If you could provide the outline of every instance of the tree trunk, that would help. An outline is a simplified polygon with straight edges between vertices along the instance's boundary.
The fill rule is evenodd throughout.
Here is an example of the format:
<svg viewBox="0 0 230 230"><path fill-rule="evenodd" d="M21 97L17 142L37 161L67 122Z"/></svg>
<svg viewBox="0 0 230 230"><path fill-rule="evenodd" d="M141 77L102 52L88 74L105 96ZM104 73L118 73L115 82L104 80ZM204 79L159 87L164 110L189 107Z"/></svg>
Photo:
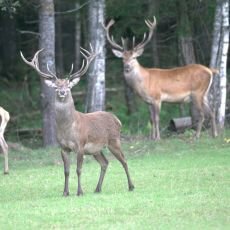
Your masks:
<svg viewBox="0 0 230 230"><path fill-rule="evenodd" d="M79 10L77 13L76 11L75 24L75 66L74 70L76 71L79 70L81 61L80 49L81 39L81 15ZM75 5L76 9L80 7L80 0L76 0L76 1Z"/></svg>
<svg viewBox="0 0 230 230"><path fill-rule="evenodd" d="M40 68L43 72L47 72L47 63L51 71L55 74L55 32L54 11L54 7L53 0L40 0L39 19L39 31L40 35L39 44L39 49L44 48L43 52L41 52L40 57ZM42 79L41 82L41 102L43 118L43 142L44 146L56 145L57 143L56 139L55 116L54 104L55 96L55 92L53 88L47 87Z"/></svg>
<svg viewBox="0 0 230 230"><path fill-rule="evenodd" d="M189 16L189 12L186 0L179 0L176 2L178 6L178 26L177 30L178 34L179 52L179 56L180 58L179 62L183 65L191 64L196 62L195 58L195 54L194 50L192 32L192 26L190 22Z"/></svg>
<svg viewBox="0 0 230 230"><path fill-rule="evenodd" d="M63 76L64 72L63 54L62 37L62 16L59 14L57 14L56 17L56 35L57 33L56 40L56 59L57 65L56 72L59 77ZM61 0L57 0L59 1L56 1L56 11L61 11Z"/></svg>
<svg viewBox="0 0 230 230"><path fill-rule="evenodd" d="M179 0L177 1L178 9L178 38L179 58L179 63L182 65L186 65L196 63L194 48L193 43L192 30L190 21L188 13L188 8L186 0ZM191 103L191 114L193 127L197 126L198 117L198 113L195 106ZM183 116L185 115L185 111L184 106L182 103L180 106L181 115Z"/></svg>
<svg viewBox="0 0 230 230"><path fill-rule="evenodd" d="M221 46L222 54L220 60L220 69L219 67L220 73L220 86L219 84L220 90L220 105L218 109L217 118L217 122L221 130L224 128L225 117L226 105L226 96L227 76L227 57L229 45L229 0L225 0L222 4L222 40L221 38L222 48Z"/></svg>
<svg viewBox="0 0 230 230"><path fill-rule="evenodd" d="M214 68L218 68L219 62L221 62L217 59L221 56L218 55L220 42L221 32L222 10L220 1L217 0L214 22L213 34L212 47L211 54L210 67ZM218 110L217 109L217 101L219 100L216 100L218 96L217 94L218 94L219 79L216 75L216 77L214 77L212 86L211 88L211 92L209 96L210 103L214 111Z"/></svg>
<svg viewBox="0 0 230 230"><path fill-rule="evenodd" d="M93 47L97 54L96 58L91 64L89 69L88 80L88 88L86 106L86 111L88 112L104 110L105 106L105 36L103 27L102 26L102 22L104 25L104 21L105 1L103 0L92 0L89 4L89 39Z"/></svg>
<svg viewBox="0 0 230 230"><path fill-rule="evenodd" d="M225 118L226 102L226 97L227 75L227 56L229 45L229 0L217 0L216 10L214 24L212 50L210 65L210 67L215 68L219 70L219 78L214 76L214 81L212 93L211 98L212 104L217 113L216 112L217 118L217 124L221 131L224 127Z"/></svg>

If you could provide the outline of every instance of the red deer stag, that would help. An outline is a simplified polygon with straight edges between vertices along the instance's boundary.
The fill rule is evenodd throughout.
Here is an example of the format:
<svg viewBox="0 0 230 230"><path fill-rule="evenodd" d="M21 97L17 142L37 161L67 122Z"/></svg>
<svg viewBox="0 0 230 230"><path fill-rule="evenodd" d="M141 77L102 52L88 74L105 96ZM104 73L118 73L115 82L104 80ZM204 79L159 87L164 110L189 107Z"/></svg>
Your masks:
<svg viewBox="0 0 230 230"><path fill-rule="evenodd" d="M8 146L4 138L4 135L5 129L10 118L9 113L1 107L0 108L0 146L2 151L4 155L4 174L8 174L9 173L8 162Z"/></svg>
<svg viewBox="0 0 230 230"><path fill-rule="evenodd" d="M132 49L128 50L126 48L124 39L122 37L122 45L117 44L111 36L110 38L109 29L115 23L112 19L104 28L106 32L107 39L112 48L114 55L123 59L124 70L124 76L127 82L145 102L150 105L151 118L151 122L155 127L152 126L152 132L151 137L156 140L160 139L159 122L159 114L162 102L168 102L172 103L179 102L185 102L192 101L199 112L199 118L195 138L199 138L206 111L210 116L212 121L212 134L215 138L217 134L214 114L209 107L207 95L212 83L213 73L217 71L198 64L193 64L182 67L174 68L170 69L148 68L141 66L137 60L137 57L141 56L144 50L145 45L150 41L155 27L156 27L156 20L154 16L154 21L146 20L144 21L149 29L148 38L145 33L142 40L139 44L135 45L135 37L133 40L133 45Z"/></svg>
<svg viewBox="0 0 230 230"><path fill-rule="evenodd" d="M70 164L69 153L73 150L77 156L77 168L78 184L77 195L83 195L81 184L81 173L84 154L88 154L93 155L100 165L101 167L101 171L98 183L95 192L100 192L106 170L108 165L108 161L101 151L106 146L111 152L121 163L126 173L128 181L128 186L130 191L134 189L129 173L127 164L123 153L121 149L120 136L121 123L118 118L111 113L100 111L84 114L75 110L74 103L71 92L71 88L79 82L81 76L85 74L88 68L90 63L94 58L96 56L91 46L91 52L81 48L81 54L83 55L84 59L80 70L72 74L73 66L68 78L64 79L59 79L50 71L47 65L48 74L41 71L39 67L38 55L42 50L37 51L31 62L27 61L21 52L22 58L24 62L36 70L38 74L44 78L44 82L50 87L54 88L56 92L55 102L57 139L61 147L61 153L64 164L64 171L65 179L63 196L69 196L69 174Z"/></svg>

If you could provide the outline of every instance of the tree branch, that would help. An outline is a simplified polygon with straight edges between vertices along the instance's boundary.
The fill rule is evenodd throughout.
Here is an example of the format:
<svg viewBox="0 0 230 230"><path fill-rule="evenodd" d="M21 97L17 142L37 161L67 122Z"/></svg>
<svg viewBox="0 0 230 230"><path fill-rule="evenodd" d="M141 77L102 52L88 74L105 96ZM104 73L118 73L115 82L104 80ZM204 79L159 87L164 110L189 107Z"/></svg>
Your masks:
<svg viewBox="0 0 230 230"><path fill-rule="evenodd" d="M55 15L62 15L74 13L78 11L86 5L90 3L88 2L92 1L90 0L86 2L81 5L77 8L74 9L61 12L55 12Z"/></svg>
<svg viewBox="0 0 230 230"><path fill-rule="evenodd" d="M40 33L31 31L21 30L16 30L21 34L29 34L34 35L39 37L40 35Z"/></svg>

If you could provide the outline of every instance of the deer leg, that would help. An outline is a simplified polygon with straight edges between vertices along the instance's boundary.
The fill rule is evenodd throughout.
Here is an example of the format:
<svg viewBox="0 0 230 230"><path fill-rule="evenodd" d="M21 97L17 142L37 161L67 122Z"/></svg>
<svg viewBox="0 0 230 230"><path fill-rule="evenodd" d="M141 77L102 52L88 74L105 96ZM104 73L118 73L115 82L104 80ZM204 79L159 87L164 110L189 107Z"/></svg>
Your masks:
<svg viewBox="0 0 230 230"><path fill-rule="evenodd" d="M78 183L77 196L83 195L83 192L81 186L81 173L82 169L83 157L83 153L79 152L77 155L77 171L76 169L78 178Z"/></svg>
<svg viewBox="0 0 230 230"><path fill-rule="evenodd" d="M110 142L108 147L112 154L119 160L123 167L125 171L127 176L128 184L129 191L132 191L134 188L134 186L130 177L127 163L125 159L124 155L121 150L120 141L121 140L114 140Z"/></svg>
<svg viewBox="0 0 230 230"><path fill-rule="evenodd" d="M196 138L198 139L200 136L201 131L204 120L204 109L203 104L202 100L203 101L201 97L197 98L193 98L193 102L194 102L199 113L199 117L198 121L197 128L196 132L195 137Z"/></svg>
<svg viewBox="0 0 230 230"><path fill-rule="evenodd" d="M62 149L61 154L64 165L64 172L65 180L64 187L63 196L68 196L69 194L69 177L70 165L69 152L67 152L63 150Z"/></svg>
<svg viewBox="0 0 230 230"><path fill-rule="evenodd" d="M150 118L151 128L150 139L154 140L155 138L155 118L154 120L155 115L155 111L154 106L150 104L149 107L150 114Z"/></svg>
<svg viewBox="0 0 230 230"><path fill-rule="evenodd" d="M8 159L8 146L6 143L6 150L4 152L4 174L9 174Z"/></svg>
<svg viewBox="0 0 230 230"><path fill-rule="evenodd" d="M200 116L198 122L197 129L195 137L198 139L200 136L201 131L204 120L204 113L201 109L200 114Z"/></svg>
<svg viewBox="0 0 230 230"><path fill-rule="evenodd" d="M1 134L0 139L0 146L1 146L4 157L4 174L8 174L9 173L8 162L8 146L5 140L4 139L4 138Z"/></svg>
<svg viewBox="0 0 230 230"><path fill-rule="evenodd" d="M160 119L159 118L160 106L161 106L160 102L155 102L154 104L150 105L150 108L151 120L154 125L154 127L152 124L152 139L156 140L160 140L160 134L159 123Z"/></svg>
<svg viewBox="0 0 230 230"><path fill-rule="evenodd" d="M204 103L205 110L210 117L211 119L212 135L213 137L217 137L218 134L217 131L215 116L215 114L211 109L209 105L207 100L205 98Z"/></svg>
<svg viewBox="0 0 230 230"><path fill-rule="evenodd" d="M108 161L103 154L101 150L100 154L94 155L94 157L101 166L101 171L98 183L96 188L95 191L97 193L101 192L101 188L103 181L106 171L109 162Z"/></svg>

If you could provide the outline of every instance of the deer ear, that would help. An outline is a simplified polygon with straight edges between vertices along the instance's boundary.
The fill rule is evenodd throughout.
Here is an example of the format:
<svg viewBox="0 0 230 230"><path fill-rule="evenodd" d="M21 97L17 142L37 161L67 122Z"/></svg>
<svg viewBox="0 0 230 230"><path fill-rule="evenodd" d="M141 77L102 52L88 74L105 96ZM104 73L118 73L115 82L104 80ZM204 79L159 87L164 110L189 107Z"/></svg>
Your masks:
<svg viewBox="0 0 230 230"><path fill-rule="evenodd" d="M50 87L55 88L56 86L55 82L51 80L45 79L44 81L46 85Z"/></svg>
<svg viewBox="0 0 230 230"><path fill-rule="evenodd" d="M123 52L122 52L118 50L112 49L113 54L117 57L119 58L123 58Z"/></svg>
<svg viewBox="0 0 230 230"><path fill-rule="evenodd" d="M78 78L75 78L69 82L69 87L71 88L77 84L78 84L79 80L80 82L80 77L76 77Z"/></svg>
<svg viewBox="0 0 230 230"><path fill-rule="evenodd" d="M133 56L136 57L138 57L142 55L144 50L144 48L139 48L141 49L138 49L133 52Z"/></svg>

